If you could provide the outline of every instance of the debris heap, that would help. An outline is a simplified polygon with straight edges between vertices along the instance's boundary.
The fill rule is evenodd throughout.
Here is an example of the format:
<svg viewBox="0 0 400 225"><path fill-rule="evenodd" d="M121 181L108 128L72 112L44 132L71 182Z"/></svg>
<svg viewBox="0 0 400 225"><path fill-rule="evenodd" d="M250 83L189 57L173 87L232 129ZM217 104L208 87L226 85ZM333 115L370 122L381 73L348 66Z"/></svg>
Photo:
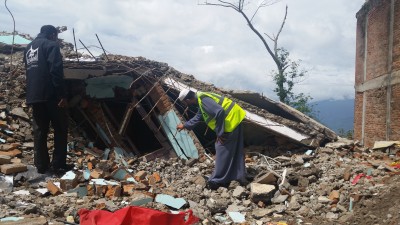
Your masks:
<svg viewBox="0 0 400 225"><path fill-rule="evenodd" d="M257 107L243 100L237 99L249 112L254 112L299 132L310 133L304 142L269 131L267 136L273 144L246 145L246 164L248 184L241 185L234 181L227 187L222 187L214 191L206 188L207 177L213 172L214 162L212 151L197 138L198 134L189 134L198 150L197 157L184 157L174 149L174 145L168 138L167 130L159 129L161 137L155 134L155 129L147 128L154 141L160 143L146 150L146 142L137 141L130 144L127 138L137 135L129 126L121 126L132 97L118 85L113 86L112 98L117 97L125 103L121 109L108 97L87 97L87 90L97 93L83 84L92 84L88 80L96 77L97 71L101 71L101 78L127 72L127 65L138 77L147 71L149 82L135 88L137 96L144 96L152 86L161 88L158 93L168 93L169 101L157 101L150 105L143 104L144 116L135 110L139 119L149 114L154 124L159 125L149 113L152 109L159 114L172 108L182 119L190 117L175 101L179 88L174 88L166 81L161 82L162 74L153 74L161 71L168 72L176 81L196 89L210 90L244 99L247 94L224 91L197 81L191 76L179 73L163 63L154 62L140 57L132 58L117 56L108 56L109 62L99 67L99 63L66 62L67 75L76 76L68 82L76 88L70 102L80 106L71 111L71 126L68 149L68 161L76 166L62 177L56 177L51 174L39 175L33 166L33 139L30 119L31 111L24 103L24 74L21 51L13 53L14 60L10 67L10 54L0 54L0 192L0 224L51 224L80 223L78 211L82 209L115 211L128 206L138 206L155 209L166 212L192 210L202 224L322 224L353 224L363 221L367 224L392 224L399 221L399 208L395 203L400 197L397 183L400 158L395 143L375 149L364 148L356 142L344 139L337 140L335 135L314 121L280 105L273 108L279 112L293 112L284 116L276 115L261 107L265 99ZM65 45L64 54L73 54L71 46ZM108 107L116 119L106 116ZM52 133L47 145L52 149ZM92 73L77 72L90 68ZM143 123L150 127L151 120ZM160 80L160 86L155 85Z"/></svg>

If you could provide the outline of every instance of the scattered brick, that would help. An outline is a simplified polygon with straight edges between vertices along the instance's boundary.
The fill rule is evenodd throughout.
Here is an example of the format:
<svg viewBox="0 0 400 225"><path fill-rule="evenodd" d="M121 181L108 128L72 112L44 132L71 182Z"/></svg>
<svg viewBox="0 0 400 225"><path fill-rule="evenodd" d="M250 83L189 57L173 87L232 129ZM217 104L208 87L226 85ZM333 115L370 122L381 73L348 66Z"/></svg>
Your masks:
<svg viewBox="0 0 400 225"><path fill-rule="evenodd" d="M136 181L141 181L145 179L147 175L147 172L145 171L140 171L136 173L134 177Z"/></svg>
<svg viewBox="0 0 400 225"><path fill-rule="evenodd" d="M92 170L90 174L92 178L93 178L97 179L105 177L104 176L104 171L101 170L97 168L93 170Z"/></svg>
<svg viewBox="0 0 400 225"><path fill-rule="evenodd" d="M0 165L7 164L11 163L11 157L10 156L0 155Z"/></svg>
<svg viewBox="0 0 400 225"><path fill-rule="evenodd" d="M16 149L9 151L0 151L0 155L3 155L15 157L22 154L22 152L20 150Z"/></svg>
<svg viewBox="0 0 400 225"><path fill-rule="evenodd" d="M47 188L52 195L57 195L62 194L62 190L58 187L52 182L50 181L48 181L47 186Z"/></svg>
<svg viewBox="0 0 400 225"><path fill-rule="evenodd" d="M6 165L1 165L1 172L5 174L10 174L22 172L27 171L27 166L24 164L4 164Z"/></svg>
<svg viewBox="0 0 400 225"><path fill-rule="evenodd" d="M120 197L121 195L121 187L119 186L108 185L107 188L107 190L105 194L105 197L111 198L114 197Z"/></svg>

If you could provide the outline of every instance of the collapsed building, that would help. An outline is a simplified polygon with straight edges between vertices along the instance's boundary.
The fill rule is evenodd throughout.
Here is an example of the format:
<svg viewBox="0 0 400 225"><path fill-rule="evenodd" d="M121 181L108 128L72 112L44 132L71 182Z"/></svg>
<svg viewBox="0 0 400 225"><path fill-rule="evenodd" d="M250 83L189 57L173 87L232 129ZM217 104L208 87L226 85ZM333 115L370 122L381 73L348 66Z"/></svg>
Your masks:
<svg viewBox="0 0 400 225"><path fill-rule="evenodd" d="M29 115L31 111L24 102L25 96L24 86L25 76L22 61L22 44L14 47L14 55L8 44L0 44L0 75L0 162L1 166L0 183L0 224L62 224L73 224L81 219L77 209L92 209L114 211L129 206L140 206L164 211L192 209L203 225L229 223L268 224L321 223L340 223L365 221L369 223L393 223L398 220L398 206L389 203L398 191L398 170L399 154L389 156L385 151L371 151L352 141L340 139L335 143L324 144L336 139L336 134L321 124L286 105L271 100L257 93L224 90L197 80L191 75L184 74L165 64L138 57L107 55L95 60L81 58L72 60L76 55L71 44L62 42L62 51L65 58L65 75L69 92L70 133L68 161L73 162L77 168L60 178L38 175L32 165L33 151L33 138ZM212 157L208 157L208 153L213 151L214 135L204 124L193 131L176 132L176 125L192 117L197 109L188 109L176 98L182 88L216 92L235 100L246 110L247 116L244 122L245 142L247 153L256 152L261 154L254 156L246 154L246 167L250 184L242 186L237 182L231 182L228 188L220 187L217 191L207 190L205 176L211 173L214 165ZM198 160L180 160L179 158L201 158ZM48 145L52 148L52 133ZM169 160L158 160L165 157Z"/></svg>
<svg viewBox="0 0 400 225"><path fill-rule="evenodd" d="M337 135L331 130L313 119L290 107L280 102L276 102L260 94L247 91L235 91L221 89L209 84L196 80L194 76L179 72L167 64L149 60L142 57L130 57L115 55L103 55L97 58L85 57L75 51L73 45L65 42L60 43L64 58L64 74L69 95L70 133L76 137L82 137L92 141L94 146L103 151L119 151L127 156L144 157L148 159L178 157L186 159L191 158L198 158L199 153L214 153L215 134L204 123L192 131L185 131L177 132L176 125L189 119L197 112L197 108L188 108L176 98L182 88L188 88L194 91L212 91L231 98L244 108L246 115L244 122L244 133L245 147L253 151L267 155L277 156L290 151L313 149L337 139ZM27 35L8 35L2 34L0 41L3 54L9 54L16 51L14 64L19 65L22 55L22 51L31 38ZM10 48L10 41L14 41L14 48ZM22 74L24 68L15 68Z"/></svg>
<svg viewBox="0 0 400 225"><path fill-rule="evenodd" d="M212 154L215 137L212 131L208 130L205 123L192 131L177 132L176 125L190 118L197 112L197 108L188 108L176 98L182 88L188 88L194 91L212 91L233 99L246 110L246 117L244 123L245 146L264 154L271 155L278 155L289 151L309 149L314 149L336 139L336 134L328 128L296 110L282 103L274 101L257 93L245 91L233 91L220 89L212 85L196 80L193 76L182 73L164 63L156 62L140 57L127 57L115 55L109 55L100 60L80 62L76 60L66 61L64 70L70 94L70 115L76 126L84 127L85 135L92 140L96 140L96 144L102 148L118 147L135 156L144 156L148 159L176 156L183 158L198 158L198 151Z"/></svg>

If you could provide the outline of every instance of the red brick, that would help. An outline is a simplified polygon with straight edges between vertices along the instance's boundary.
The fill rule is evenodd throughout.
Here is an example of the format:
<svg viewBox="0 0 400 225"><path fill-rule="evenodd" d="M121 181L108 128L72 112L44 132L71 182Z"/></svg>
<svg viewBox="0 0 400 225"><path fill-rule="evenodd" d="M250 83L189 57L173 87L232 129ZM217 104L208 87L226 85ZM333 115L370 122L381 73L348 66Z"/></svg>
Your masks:
<svg viewBox="0 0 400 225"><path fill-rule="evenodd" d="M1 172L5 174L10 174L22 172L27 171L27 166L24 164L4 164L6 165L1 165Z"/></svg>
<svg viewBox="0 0 400 225"><path fill-rule="evenodd" d="M58 195L62 193L62 190L56 186L53 182L49 181L48 180L47 187L47 188L52 195Z"/></svg>
<svg viewBox="0 0 400 225"><path fill-rule="evenodd" d="M120 197L121 195L121 187L116 185L117 186L109 185L107 186L107 190L105 194L105 197L111 198L114 197Z"/></svg>
<svg viewBox="0 0 400 225"><path fill-rule="evenodd" d="M22 154L22 152L20 150L16 149L9 151L0 151L0 155L3 155L15 157L16 156Z"/></svg>

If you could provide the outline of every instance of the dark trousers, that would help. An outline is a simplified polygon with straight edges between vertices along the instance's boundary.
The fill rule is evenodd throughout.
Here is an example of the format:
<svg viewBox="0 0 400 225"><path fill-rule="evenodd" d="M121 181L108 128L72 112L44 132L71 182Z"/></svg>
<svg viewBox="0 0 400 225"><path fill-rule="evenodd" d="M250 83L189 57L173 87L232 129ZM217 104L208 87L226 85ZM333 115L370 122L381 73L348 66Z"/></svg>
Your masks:
<svg viewBox="0 0 400 225"><path fill-rule="evenodd" d="M34 142L34 164L38 169L45 170L49 169L50 163L50 159L47 147L47 140L49 129L50 121L54 131L54 149L51 164L52 168L61 168L66 165L67 145L68 119L67 113L65 108L60 108L57 106L57 102L49 101L48 102L38 103L32 104L33 110L33 120Z"/></svg>
<svg viewBox="0 0 400 225"><path fill-rule="evenodd" d="M227 139L222 143L215 143L216 155L215 166L213 174L209 177L209 181L211 181L220 184L229 184L231 181L236 180L240 182L244 182L246 176L245 161L245 157L243 148L244 144L243 131L242 124L239 124L232 132L224 134L223 138Z"/></svg>

